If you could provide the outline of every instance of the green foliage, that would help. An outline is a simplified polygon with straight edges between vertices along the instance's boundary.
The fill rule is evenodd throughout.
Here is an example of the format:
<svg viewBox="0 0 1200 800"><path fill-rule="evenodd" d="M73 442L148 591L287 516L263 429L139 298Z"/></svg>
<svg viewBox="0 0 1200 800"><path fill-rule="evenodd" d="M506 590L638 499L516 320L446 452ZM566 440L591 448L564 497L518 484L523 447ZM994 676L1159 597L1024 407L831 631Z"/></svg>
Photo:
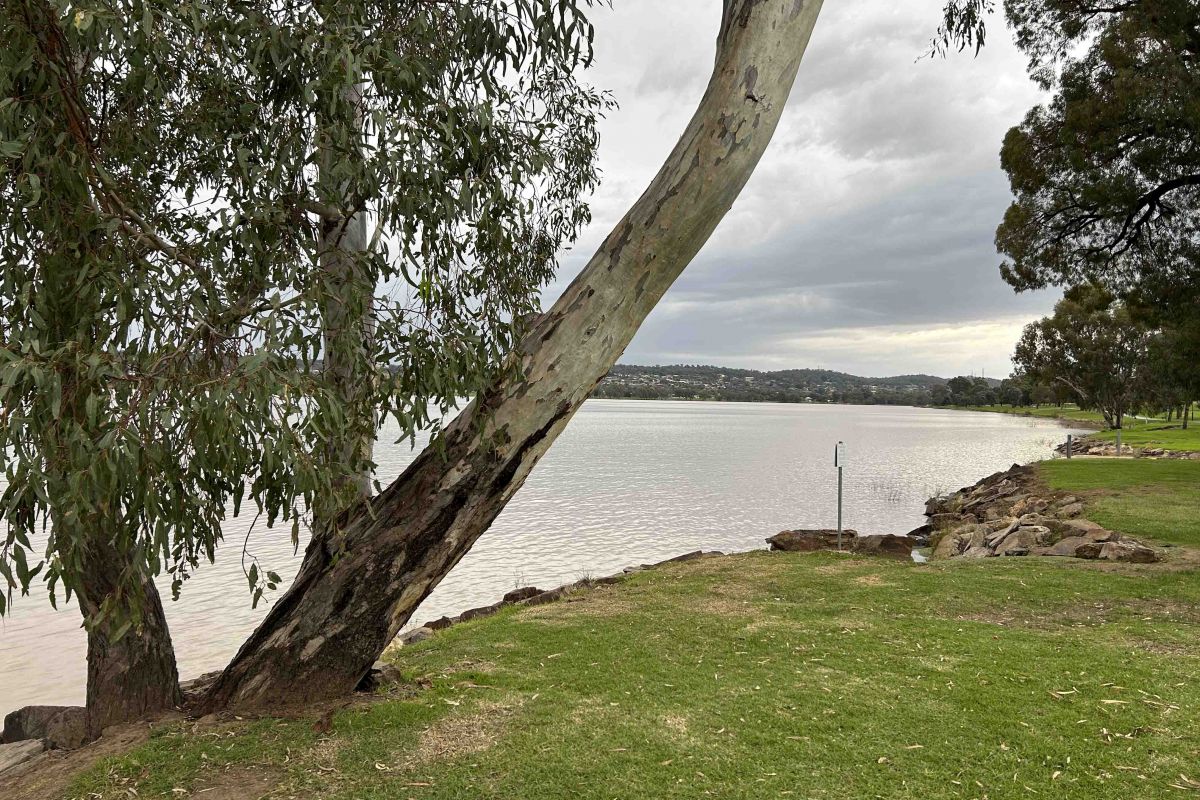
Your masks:
<svg viewBox="0 0 1200 800"><path fill-rule="evenodd" d="M338 478L321 460L322 447L353 414L322 374L321 305L337 290L318 269L323 251L353 217L366 217L375 231L359 267L375 297L342 294L337 300L355 309L373 305L375 337L358 357L371 402L410 435L509 367L521 316L535 310L539 287L553 275L556 251L589 219L582 197L595 183L596 118L610 103L575 77L590 60L591 29L578 3L556 0L348 3L78 3L6 0L0 18L0 356L0 464L7 482L1 501L0 573L8 590L27 591L41 569L53 591L78 592L87 559L104 555L123 564L122 586L165 571L179 584L220 542L220 521L250 501L272 524L288 522L295 542L305 510L331 493ZM47 529L46 553L36 553L30 537ZM252 585L268 582L266 569L256 569Z"/></svg>
<svg viewBox="0 0 1200 800"><path fill-rule="evenodd" d="M1074 0L1008 0L1006 7L1020 47L1030 56L1031 75L1056 92L1049 103L1031 110L1022 124L1009 132L1003 145L1002 164L1009 176L1015 199L997 233L997 246L1009 259L1001 269L1006 280L1019 290L1100 281L1116 292L1134 294L1142 302L1196 308L1200 222L1200 109L1194 100L1200 92L1200 7L1192 0L1141 0L1103 5L1080 4Z"/></svg>
<svg viewBox="0 0 1200 800"><path fill-rule="evenodd" d="M1126 306L1101 289L1088 286L1073 289L1055 306L1055 314L1027 326L1013 356L1014 365L1022 372L1044 384L1060 384L1069 388L1081 406L1098 409L1111 427L1121 427L1125 414L1137 405L1145 388L1147 355L1151 332Z"/></svg>
<svg viewBox="0 0 1200 800"><path fill-rule="evenodd" d="M193 791L265 776L264 795L329 798L748 798L858 798L1085 797L1094 800L1179 796L1180 772L1196 781L1194 729L1200 720L1200 687L1193 677L1200 652L1195 635L1200 588L1194 569L1085 566L1062 559L1000 559L931 565L761 552L650 571L553 605L515 610L455 627L391 656L409 681L375 704L348 708L334 716L331 732L316 743L308 721L230 725L219 733L181 731L92 769L72 786L71 796L164 797L174 788Z"/></svg>

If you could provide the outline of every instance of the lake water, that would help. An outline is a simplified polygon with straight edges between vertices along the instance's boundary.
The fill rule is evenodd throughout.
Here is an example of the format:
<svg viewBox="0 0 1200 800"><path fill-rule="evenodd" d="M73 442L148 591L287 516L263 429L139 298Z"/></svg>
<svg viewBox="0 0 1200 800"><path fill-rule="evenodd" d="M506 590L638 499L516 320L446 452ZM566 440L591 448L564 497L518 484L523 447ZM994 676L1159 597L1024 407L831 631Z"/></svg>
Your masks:
<svg viewBox="0 0 1200 800"><path fill-rule="evenodd" d="M784 529L836 526L836 472L832 465L835 442L846 441L845 525L865 533L905 533L922 523L924 503L929 496L956 489L1011 465L1049 457L1070 431L1053 422L1001 415L894 407L592 400L586 404L491 529L419 609L414 624L493 602L513 587L529 585L550 588L589 575L606 575L632 564L657 561L697 549L741 551L765 546L764 538ZM85 640L75 604L52 611L42 594L15 598L13 614L0 620L0 714L27 704L81 704L84 698ZM252 611L239 556L250 518L230 520L226 527L226 549L184 586L181 601L166 606L183 678L222 668L266 611L264 604ZM298 566L286 531L256 530L247 544L263 565L290 580ZM408 445L381 444L376 453L383 482L395 478L414 456Z"/></svg>

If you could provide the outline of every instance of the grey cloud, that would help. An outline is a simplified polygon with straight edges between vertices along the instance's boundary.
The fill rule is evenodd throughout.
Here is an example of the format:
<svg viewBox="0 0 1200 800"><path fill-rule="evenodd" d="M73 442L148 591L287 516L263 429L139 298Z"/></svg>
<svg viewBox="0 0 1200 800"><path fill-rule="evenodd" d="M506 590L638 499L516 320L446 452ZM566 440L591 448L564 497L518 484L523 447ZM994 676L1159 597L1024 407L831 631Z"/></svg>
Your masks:
<svg viewBox="0 0 1200 800"><path fill-rule="evenodd" d="M985 364L994 373L1006 371L1012 343L1022 321L1045 313L1054 298L1045 295L1015 296L999 278L992 236L1010 196L996 157L1002 135L1040 96L1023 75L1024 64L999 22L982 57L956 56L946 61L919 60L940 18L941 0L884 4L876 0L847 0L826 4L783 124L759 169L717 234L643 327L625 357L630 361L690 360L742 365L824 366L855 371L883 363L897 372L947 372L951 361ZM559 283L547 290L547 303L581 266L646 184L684 127L710 71L720 3L716 0L621 1L614 12L596 14L598 67L591 80L613 91L623 106L602 127L601 165L607 178L593 200L595 221L574 249L563 256Z"/></svg>

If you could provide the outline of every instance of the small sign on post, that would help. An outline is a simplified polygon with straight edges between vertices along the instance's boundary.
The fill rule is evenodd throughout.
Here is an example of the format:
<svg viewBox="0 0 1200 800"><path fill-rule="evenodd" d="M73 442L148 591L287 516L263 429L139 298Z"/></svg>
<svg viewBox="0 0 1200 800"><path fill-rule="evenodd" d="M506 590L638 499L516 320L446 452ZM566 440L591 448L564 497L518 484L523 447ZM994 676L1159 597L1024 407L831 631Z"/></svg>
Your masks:
<svg viewBox="0 0 1200 800"><path fill-rule="evenodd" d="M843 471L846 460L846 448L844 442L839 441L835 448L835 466L838 471L837 524L838 548L839 552L843 550L842 543L843 521Z"/></svg>

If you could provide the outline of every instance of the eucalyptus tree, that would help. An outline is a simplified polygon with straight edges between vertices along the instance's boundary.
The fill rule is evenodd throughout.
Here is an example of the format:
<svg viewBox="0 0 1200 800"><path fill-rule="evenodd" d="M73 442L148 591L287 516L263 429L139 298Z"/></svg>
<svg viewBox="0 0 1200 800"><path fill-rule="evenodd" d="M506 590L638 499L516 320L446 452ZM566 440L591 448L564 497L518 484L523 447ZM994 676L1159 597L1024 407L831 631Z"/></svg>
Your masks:
<svg viewBox="0 0 1200 800"><path fill-rule="evenodd" d="M474 394L506 373L516 322L536 309L539 286L552 275L556 250L589 218L581 198L594 183L595 120L609 102L576 77L590 57L590 29L578 3L558 0L171 3L5 0L0 23L0 455L5 476L0 574L7 584L0 612L43 577L51 599L76 597L89 633L88 707L92 731L178 702L177 671L154 576L167 574L177 595L194 567L215 555L223 518L249 501L270 525L290 526L295 543L307 508L333 515L355 500L371 455L366 442L378 415L389 413L409 436L461 396ZM279 578L255 563L248 573L256 597Z"/></svg>
<svg viewBox="0 0 1200 800"><path fill-rule="evenodd" d="M263 706L329 697L351 690L421 602L481 536L631 340L643 320L711 235L750 177L778 125L821 6L820 0L724 0L714 68L707 90L682 137L650 185L551 309L537 318L509 362L513 369L484 389L399 478L378 495L346 513L329 534L315 533L298 576L213 687L207 706Z"/></svg>
<svg viewBox="0 0 1200 800"><path fill-rule="evenodd" d="M1055 384L1067 387L1081 407L1099 410L1110 428L1121 429L1125 415L1145 397L1148 389L1150 344L1154 333L1137 313L1106 290L1096 286L1073 287L1056 306L1053 315L1027 326L1013 356L1014 365L1025 374L1047 384Z"/></svg>
<svg viewBox="0 0 1200 800"><path fill-rule="evenodd" d="M1200 7L1194 0L1126 0L1104 4L1071 0L1008 0L1005 7L1021 48L1029 55L1031 76L1054 94L1047 104L1037 106L1005 138L1001 159L1016 197L997 233L997 245L1007 259L1001 273L1017 290L1098 282L1147 303L1180 308L1184 314L1200 315L1200 136Z"/></svg>

